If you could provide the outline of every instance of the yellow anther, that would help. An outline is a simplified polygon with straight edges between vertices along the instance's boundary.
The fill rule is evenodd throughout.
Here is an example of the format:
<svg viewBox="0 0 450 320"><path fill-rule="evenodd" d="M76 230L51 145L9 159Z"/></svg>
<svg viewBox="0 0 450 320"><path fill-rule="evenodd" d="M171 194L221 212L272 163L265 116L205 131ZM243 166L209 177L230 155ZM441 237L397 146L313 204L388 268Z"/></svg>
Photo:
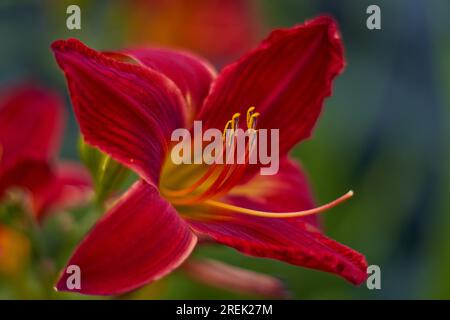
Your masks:
<svg viewBox="0 0 450 320"><path fill-rule="evenodd" d="M232 123L233 121L232 125L233 125L232 129L234 129L234 130L238 128L239 119L240 115L240 113L235 113L232 117Z"/></svg>
<svg viewBox="0 0 450 320"><path fill-rule="evenodd" d="M253 107L252 105L247 111L247 115L246 119L247 127L250 127L250 118L252 114L255 109L254 105Z"/></svg>
<svg viewBox="0 0 450 320"><path fill-rule="evenodd" d="M250 129L254 129L256 128L257 120L257 118L261 115L259 114L261 113L257 112L251 115L249 120L248 127Z"/></svg>
<svg viewBox="0 0 450 320"><path fill-rule="evenodd" d="M230 120L226 123L225 130L230 129L230 126L232 128L233 121L231 120Z"/></svg>
<svg viewBox="0 0 450 320"><path fill-rule="evenodd" d="M232 133L238 128L240 113L235 113L232 117L232 119L227 122L224 129L223 134L223 139L225 140L226 137L229 129L231 129L231 133Z"/></svg>

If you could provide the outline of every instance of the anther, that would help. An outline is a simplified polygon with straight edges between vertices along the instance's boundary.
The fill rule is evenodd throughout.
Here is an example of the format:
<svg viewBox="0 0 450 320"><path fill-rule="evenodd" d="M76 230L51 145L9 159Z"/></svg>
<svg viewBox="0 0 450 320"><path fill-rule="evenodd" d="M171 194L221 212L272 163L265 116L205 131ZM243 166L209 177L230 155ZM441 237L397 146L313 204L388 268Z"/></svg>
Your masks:
<svg viewBox="0 0 450 320"><path fill-rule="evenodd" d="M250 116L248 127L250 129L254 129L256 128L257 120L257 119L260 115L260 113L258 112L255 113Z"/></svg>
<svg viewBox="0 0 450 320"><path fill-rule="evenodd" d="M223 132L223 138L225 141L226 134L227 136L228 131L230 128L231 127L232 129L233 124L233 120L229 120L226 124Z"/></svg>
<svg viewBox="0 0 450 320"><path fill-rule="evenodd" d="M246 121L248 129L250 126L250 118L253 113L253 112L255 109L254 105L253 107L252 105L247 111Z"/></svg>
<svg viewBox="0 0 450 320"><path fill-rule="evenodd" d="M233 124L233 130L236 130L238 128L240 113L235 113L232 118Z"/></svg>

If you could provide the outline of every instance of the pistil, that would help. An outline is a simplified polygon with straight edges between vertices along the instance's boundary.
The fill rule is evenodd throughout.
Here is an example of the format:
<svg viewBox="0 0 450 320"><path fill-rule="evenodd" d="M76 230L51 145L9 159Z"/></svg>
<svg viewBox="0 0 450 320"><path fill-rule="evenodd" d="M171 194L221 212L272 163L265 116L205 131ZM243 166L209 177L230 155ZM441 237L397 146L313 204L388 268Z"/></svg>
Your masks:
<svg viewBox="0 0 450 320"><path fill-rule="evenodd" d="M293 212L270 212L255 210L247 208L237 206L213 200L209 200L205 201L205 204L214 207L223 209L230 212L239 213L254 216L269 218L289 218L302 217L316 214L321 213L336 206L352 197L354 193L351 190L342 196L324 205L311 209Z"/></svg>

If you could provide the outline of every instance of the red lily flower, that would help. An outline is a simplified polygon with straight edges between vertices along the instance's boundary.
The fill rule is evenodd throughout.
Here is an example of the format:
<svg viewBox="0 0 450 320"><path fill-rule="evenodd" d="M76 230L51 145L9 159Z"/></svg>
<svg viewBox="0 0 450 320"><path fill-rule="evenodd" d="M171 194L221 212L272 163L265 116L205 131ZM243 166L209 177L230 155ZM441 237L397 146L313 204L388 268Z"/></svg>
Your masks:
<svg viewBox="0 0 450 320"><path fill-rule="evenodd" d="M289 29L276 30L255 49L224 69L217 77L210 66L202 60L189 54L161 49L130 50L113 53L100 53L73 39L56 41L52 46L56 59L66 76L74 108L84 139L137 173L141 178L97 224L75 251L68 264L80 266L82 288L73 290L87 294L119 294L136 288L166 275L183 263L193 250L198 236L232 247L248 255L278 259L293 264L337 274L355 284L365 281L367 263L362 255L324 236L318 228L316 218L309 214L319 212L346 198L349 194L326 206L310 210L314 204L305 176L299 166L289 159L287 154L292 147L309 136L321 111L324 99L331 94L332 79L344 68L342 44L334 21L327 17L321 17ZM176 128L192 126L193 119L202 120L204 128L222 128L238 113L244 114L249 106L256 106L259 113L258 128L280 128L280 172L273 176L257 175L258 165L174 165L168 156L171 132ZM67 282L71 273L63 272L56 289L68 291Z"/></svg>
<svg viewBox="0 0 450 320"><path fill-rule="evenodd" d="M0 105L0 200L5 197L6 191L12 187L17 187L29 192L31 196L31 208L36 218L40 221L50 212L62 206L85 200L91 189L91 183L89 175L83 167L69 162L54 163L63 127L63 111L61 102L55 94L32 85L24 85L1 94Z"/></svg>

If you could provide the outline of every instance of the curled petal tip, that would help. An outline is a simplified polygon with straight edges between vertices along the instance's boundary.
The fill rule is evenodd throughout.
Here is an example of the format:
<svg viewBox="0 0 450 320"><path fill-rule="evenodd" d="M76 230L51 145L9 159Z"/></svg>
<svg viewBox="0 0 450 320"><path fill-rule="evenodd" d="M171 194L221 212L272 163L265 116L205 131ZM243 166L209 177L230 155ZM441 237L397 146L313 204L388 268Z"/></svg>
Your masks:
<svg viewBox="0 0 450 320"><path fill-rule="evenodd" d="M51 46L50 46L52 50L55 50L60 48L64 45L65 41L63 40L54 40L56 41L52 42Z"/></svg>
<svg viewBox="0 0 450 320"><path fill-rule="evenodd" d="M74 38L70 38L66 40L62 39L55 40L51 45L51 48L53 51L58 50L62 50L66 49L70 46L79 45L83 45L80 41Z"/></svg>

